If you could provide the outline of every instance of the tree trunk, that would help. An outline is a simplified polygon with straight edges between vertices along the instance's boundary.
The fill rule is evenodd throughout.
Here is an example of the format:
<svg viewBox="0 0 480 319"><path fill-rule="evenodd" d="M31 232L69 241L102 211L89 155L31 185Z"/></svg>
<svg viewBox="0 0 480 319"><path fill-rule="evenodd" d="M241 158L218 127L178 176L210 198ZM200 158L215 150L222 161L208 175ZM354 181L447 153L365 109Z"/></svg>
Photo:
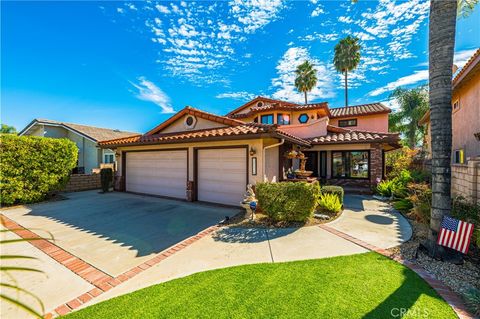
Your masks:
<svg viewBox="0 0 480 319"><path fill-rule="evenodd" d="M345 107L348 107L348 88L347 73L349 72L345 71L345 75L344 79L345 83Z"/></svg>
<svg viewBox="0 0 480 319"><path fill-rule="evenodd" d="M452 122L451 118L452 74L452 68L454 52L457 5L457 0L431 0L430 5L429 40L429 101L430 105L432 158L432 204L430 229L426 246L432 256L442 256L444 251L436 243L442 220L444 215L449 215L451 210L451 166Z"/></svg>
<svg viewBox="0 0 480 319"><path fill-rule="evenodd" d="M308 104L307 97L307 91L304 91L305 105Z"/></svg>

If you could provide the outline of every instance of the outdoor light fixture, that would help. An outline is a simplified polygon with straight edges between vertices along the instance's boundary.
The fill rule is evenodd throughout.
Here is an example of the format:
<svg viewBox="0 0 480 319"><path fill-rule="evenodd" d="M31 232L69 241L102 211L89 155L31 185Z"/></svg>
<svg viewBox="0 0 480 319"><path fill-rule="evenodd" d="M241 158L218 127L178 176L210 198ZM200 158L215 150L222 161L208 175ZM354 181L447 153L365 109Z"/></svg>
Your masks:
<svg viewBox="0 0 480 319"><path fill-rule="evenodd" d="M251 155L249 156L253 156L257 153L256 152L255 148L251 147L250 150L249 154Z"/></svg>

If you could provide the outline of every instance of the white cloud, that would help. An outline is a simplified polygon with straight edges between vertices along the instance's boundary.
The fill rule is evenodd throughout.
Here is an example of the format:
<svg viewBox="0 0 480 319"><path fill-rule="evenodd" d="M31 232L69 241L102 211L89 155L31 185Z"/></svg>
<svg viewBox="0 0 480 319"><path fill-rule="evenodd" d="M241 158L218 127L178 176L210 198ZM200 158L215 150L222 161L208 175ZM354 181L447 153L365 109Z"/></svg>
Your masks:
<svg viewBox="0 0 480 319"><path fill-rule="evenodd" d="M278 18L280 12L285 6L283 0L232 0L229 2L230 8L230 12L243 26L243 30L247 33L252 33Z"/></svg>
<svg viewBox="0 0 480 319"><path fill-rule="evenodd" d="M156 5L155 8L160 12L165 14L169 14L170 12L170 11L166 6L160 5Z"/></svg>
<svg viewBox="0 0 480 319"><path fill-rule="evenodd" d="M300 40L305 41L319 41L322 43L327 43L331 41L335 41L338 40L339 36L338 34L334 32L330 33L321 33L315 32L312 34L310 34L303 37L299 37Z"/></svg>
<svg viewBox="0 0 480 319"><path fill-rule="evenodd" d="M478 49L471 49L467 50L464 50L456 52L455 51L454 59L454 63L459 69L463 67L466 63L472 56L476 51Z"/></svg>
<svg viewBox="0 0 480 319"><path fill-rule="evenodd" d="M400 105L397 99L393 98L391 99L382 101L380 102L391 109L391 110L395 112L399 110L400 109Z"/></svg>
<svg viewBox="0 0 480 319"><path fill-rule="evenodd" d="M369 96L377 96L386 92L392 91L398 87L406 86L418 83L424 81L428 80L429 74L428 70L422 70L420 71L415 71L413 74L406 76L400 78L395 81L391 82L384 86L376 89L368 93Z"/></svg>
<svg viewBox="0 0 480 319"><path fill-rule="evenodd" d="M152 82L147 80L144 76L138 78L139 83L135 84L136 83L131 83L134 87L138 89L137 98L143 100L152 102L156 104L161 107L162 113L173 113L175 112L173 108L170 103L170 99L166 93L164 92Z"/></svg>
<svg viewBox="0 0 480 319"><path fill-rule="evenodd" d="M272 95L273 98L295 102L304 102L304 98L303 93L299 93L295 88L294 84L295 78L295 71L298 65L308 60L314 64L317 71L317 75L318 81L316 86L312 91L308 93L308 97L309 101L330 98L335 96L333 89L332 82L334 75L330 66L316 59L311 57L306 49L302 47L293 47L288 49L279 61L276 68L278 76L272 80L272 87L276 90Z"/></svg>
<svg viewBox="0 0 480 319"><path fill-rule="evenodd" d="M239 100L245 100L247 101L252 99L255 98L255 94L250 93L243 91L239 92L230 92L218 94L218 95L215 97L220 99L227 98Z"/></svg>
<svg viewBox="0 0 480 319"><path fill-rule="evenodd" d="M320 4L312 11L311 15L312 17L316 17L320 15L325 13L325 12L322 5Z"/></svg>

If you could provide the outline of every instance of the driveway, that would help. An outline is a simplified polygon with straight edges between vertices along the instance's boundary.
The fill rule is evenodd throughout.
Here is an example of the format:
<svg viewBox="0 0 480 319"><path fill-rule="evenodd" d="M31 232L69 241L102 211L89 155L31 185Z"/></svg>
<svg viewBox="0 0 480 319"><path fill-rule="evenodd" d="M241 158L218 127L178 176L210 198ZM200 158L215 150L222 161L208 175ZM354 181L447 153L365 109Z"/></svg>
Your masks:
<svg viewBox="0 0 480 319"><path fill-rule="evenodd" d="M116 276L150 259L157 253L217 223L228 216L238 213L239 209L214 206L125 193L114 192L100 195L97 190L67 194L67 200L39 204L11 209L1 212L25 228L33 229L39 235L47 236L43 230L49 231L55 239L55 244L111 276Z"/></svg>

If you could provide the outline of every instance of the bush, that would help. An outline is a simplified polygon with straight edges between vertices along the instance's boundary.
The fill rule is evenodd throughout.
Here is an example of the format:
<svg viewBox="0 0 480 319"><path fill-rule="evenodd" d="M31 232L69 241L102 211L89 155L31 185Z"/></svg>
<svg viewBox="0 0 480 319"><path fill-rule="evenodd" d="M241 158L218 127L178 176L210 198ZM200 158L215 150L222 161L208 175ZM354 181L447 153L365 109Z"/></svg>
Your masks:
<svg viewBox="0 0 480 319"><path fill-rule="evenodd" d="M341 204L343 204L344 196L344 189L340 186L323 186L321 189L321 193L324 194L336 194Z"/></svg>
<svg viewBox="0 0 480 319"><path fill-rule="evenodd" d="M417 154L419 150L411 149L408 147L404 147L400 149L386 153L386 166L392 169L387 175L388 179L392 179L398 176L403 170L407 170L411 167L413 159Z"/></svg>
<svg viewBox="0 0 480 319"><path fill-rule="evenodd" d="M432 196L432 192L428 184L424 183L410 183L408 186L408 190L411 195L406 198L412 203L413 207L410 212L417 221L424 223L429 223L430 221L431 210Z"/></svg>
<svg viewBox="0 0 480 319"><path fill-rule="evenodd" d="M467 307L470 309L476 318L480 316L480 290L475 288L470 288L464 295Z"/></svg>
<svg viewBox="0 0 480 319"><path fill-rule="evenodd" d="M340 212L341 208L342 208L342 204L337 194L331 193L322 193L319 198L318 202L318 206L322 212L325 212L331 215L335 215Z"/></svg>
<svg viewBox="0 0 480 319"><path fill-rule="evenodd" d="M256 191L259 205L265 214L275 221L298 221L302 222L313 216L316 206L317 199L320 193L320 187L318 182L311 184L304 182L285 182L275 183L265 182L257 184Z"/></svg>
<svg viewBox="0 0 480 319"><path fill-rule="evenodd" d="M474 224L474 228L478 230L473 232L472 242L476 243L477 246L480 247L480 205L478 204L467 201L464 197L460 196L456 196L452 201L452 209L451 214L454 218L468 222Z"/></svg>
<svg viewBox="0 0 480 319"><path fill-rule="evenodd" d="M408 213L414 207L412 203L409 199L404 199L406 198L402 199L401 199L393 203L393 207L397 210L403 213Z"/></svg>
<svg viewBox="0 0 480 319"><path fill-rule="evenodd" d="M104 193L109 191L109 189L113 181L113 170L110 168L103 168L100 170L101 180L101 184L102 190Z"/></svg>
<svg viewBox="0 0 480 319"><path fill-rule="evenodd" d="M50 192L61 189L65 185L68 180L71 170L76 166L78 150L76 146L72 141L65 139L58 139L30 136L0 135L0 187L1 203L8 205L19 203L31 203L43 200Z"/></svg>
<svg viewBox="0 0 480 319"><path fill-rule="evenodd" d="M391 197L394 190L396 186L396 181L394 180L383 180L377 185L376 189L377 193L383 196L387 197Z"/></svg>

